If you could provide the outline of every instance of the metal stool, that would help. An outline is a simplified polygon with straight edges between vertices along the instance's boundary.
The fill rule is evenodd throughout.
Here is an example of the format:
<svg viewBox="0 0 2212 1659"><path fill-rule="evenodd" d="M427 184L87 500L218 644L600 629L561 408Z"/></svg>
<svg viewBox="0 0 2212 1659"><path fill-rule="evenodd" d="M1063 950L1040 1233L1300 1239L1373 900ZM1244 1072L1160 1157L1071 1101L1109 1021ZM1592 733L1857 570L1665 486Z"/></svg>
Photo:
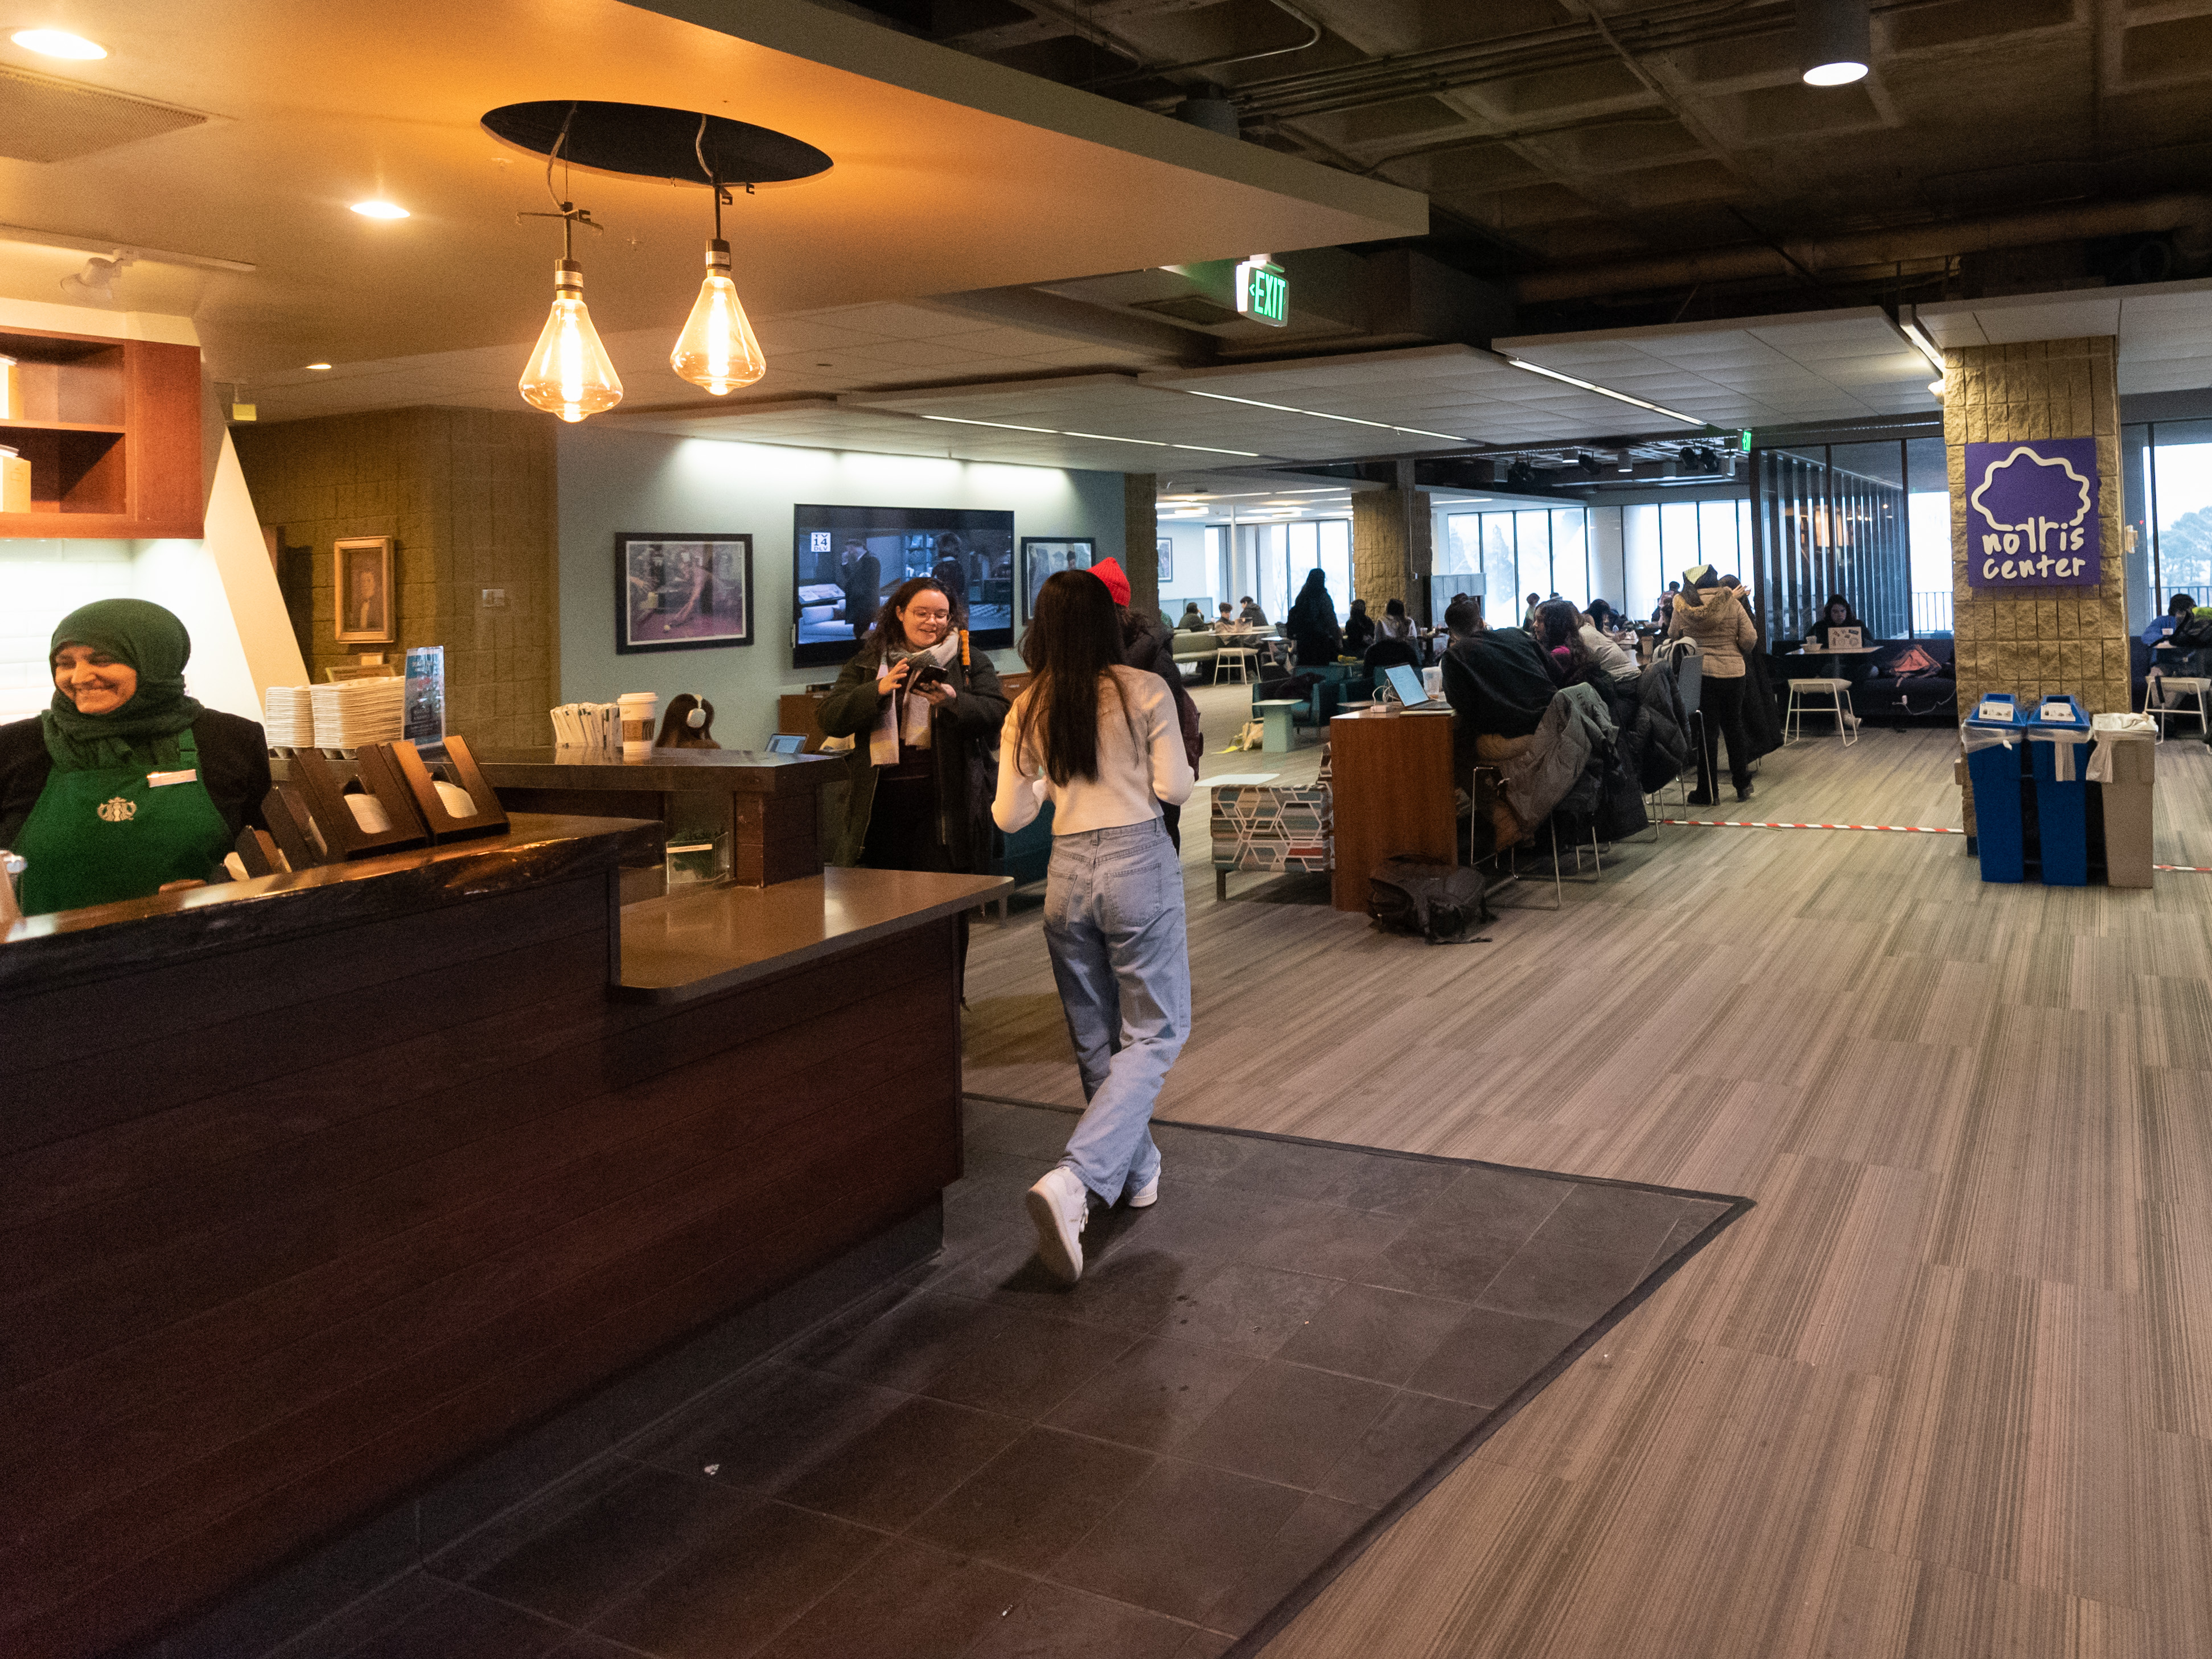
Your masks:
<svg viewBox="0 0 2212 1659"><path fill-rule="evenodd" d="M2212 701L2212 678L2160 675L2148 681L2142 713L2153 719L2160 740L2163 740L2165 719L2174 716L2193 717L2198 720L2201 733L2212 735L2212 728L2207 726L2207 701ZM2195 708L2168 706L2160 700L2161 688L2195 695Z"/></svg>
<svg viewBox="0 0 2212 1659"><path fill-rule="evenodd" d="M1850 707L1850 682L1844 678L1792 678L1784 725L1784 744L1801 740L1802 714L1808 706L1815 712L1832 709L1844 747L1856 741L1856 718ZM1827 703L1808 702L1802 694L1808 693L1826 696Z"/></svg>
<svg viewBox="0 0 2212 1659"><path fill-rule="evenodd" d="M1257 652L1252 647L1224 647L1218 652L1215 661L1214 683L1224 683L1227 671L1232 668L1236 671L1238 684L1250 684L1252 665L1256 662Z"/></svg>

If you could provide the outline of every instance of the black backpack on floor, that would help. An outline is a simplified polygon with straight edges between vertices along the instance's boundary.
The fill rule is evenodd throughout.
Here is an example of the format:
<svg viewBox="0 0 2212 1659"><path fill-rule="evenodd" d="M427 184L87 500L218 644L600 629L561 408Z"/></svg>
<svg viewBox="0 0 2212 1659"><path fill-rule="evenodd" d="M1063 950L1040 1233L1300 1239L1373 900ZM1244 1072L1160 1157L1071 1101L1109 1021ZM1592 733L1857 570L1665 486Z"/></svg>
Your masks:
<svg viewBox="0 0 2212 1659"><path fill-rule="evenodd" d="M1368 913L1376 925L1386 930L1423 937L1431 943L1463 942L1476 927L1494 919L1486 901L1486 882L1480 871L1437 860L1401 855L1384 860L1371 872Z"/></svg>

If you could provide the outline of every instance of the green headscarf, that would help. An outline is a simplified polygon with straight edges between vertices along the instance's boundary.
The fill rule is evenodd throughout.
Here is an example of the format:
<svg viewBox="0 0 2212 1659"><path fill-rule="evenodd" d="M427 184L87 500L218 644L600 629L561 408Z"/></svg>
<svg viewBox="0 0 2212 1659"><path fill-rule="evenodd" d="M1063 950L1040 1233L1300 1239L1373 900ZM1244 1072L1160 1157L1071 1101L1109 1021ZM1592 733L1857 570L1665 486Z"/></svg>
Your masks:
<svg viewBox="0 0 2212 1659"><path fill-rule="evenodd" d="M191 652L189 634L181 621L167 609L148 601L128 598L99 600L70 613L56 628L50 641L49 661L66 644L92 647L132 667L139 676L136 694L120 708L106 715L84 715L58 687L41 720L43 738L55 770L67 772L128 765L149 757L155 767L173 767L181 753L175 735L191 727L204 707L185 694L183 671Z"/></svg>

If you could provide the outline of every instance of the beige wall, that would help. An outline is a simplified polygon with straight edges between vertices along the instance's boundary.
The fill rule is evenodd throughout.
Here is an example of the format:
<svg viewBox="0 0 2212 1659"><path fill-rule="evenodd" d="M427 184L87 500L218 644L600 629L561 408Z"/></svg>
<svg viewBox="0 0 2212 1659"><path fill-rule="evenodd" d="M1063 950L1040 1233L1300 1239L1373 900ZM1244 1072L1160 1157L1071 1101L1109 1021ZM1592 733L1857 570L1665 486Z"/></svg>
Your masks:
<svg viewBox="0 0 2212 1659"><path fill-rule="evenodd" d="M2125 559L2122 551L2123 491L2113 337L2088 337L1948 350L1945 428L1953 522L1955 637L1959 705L1963 716L1985 692L2014 692L2024 700L2070 692L2091 712L2123 712L2130 707ZM2100 471L2102 586L1986 590L1969 586L1964 447L1966 443L2095 436Z"/></svg>
<svg viewBox="0 0 2212 1659"><path fill-rule="evenodd" d="M547 709L559 699L555 423L541 413L424 407L233 428L240 460L263 523L280 529L290 596L313 678L358 651L441 645L447 650L448 727L484 747L550 742ZM392 647L339 646L335 641L331 545L339 538L389 535L394 538L398 641ZM486 609L480 596L487 586L505 590L505 609Z"/></svg>
<svg viewBox="0 0 2212 1659"><path fill-rule="evenodd" d="M1430 495L1425 491L1412 492L1409 544L1407 492L1394 489L1358 491L1352 495L1352 550L1355 592L1366 601L1370 616L1381 617L1389 599L1403 599L1409 616L1419 621L1435 622L1428 617L1428 582L1433 568L1433 518Z"/></svg>

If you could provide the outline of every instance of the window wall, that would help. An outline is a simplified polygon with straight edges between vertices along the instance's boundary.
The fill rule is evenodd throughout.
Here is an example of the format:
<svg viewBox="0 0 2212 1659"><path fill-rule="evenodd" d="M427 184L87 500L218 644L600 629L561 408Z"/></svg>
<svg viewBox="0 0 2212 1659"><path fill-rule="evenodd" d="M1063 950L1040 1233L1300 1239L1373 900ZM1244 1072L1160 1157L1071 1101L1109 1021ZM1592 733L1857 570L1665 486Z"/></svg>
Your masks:
<svg viewBox="0 0 2212 1659"><path fill-rule="evenodd" d="M1220 595L1233 604L1245 593L1252 594L1271 622L1280 623L1311 569L1322 568L1340 623L1347 618L1353 593L1350 520L1330 519L1207 527L1207 544L1221 571Z"/></svg>
<svg viewBox="0 0 2212 1659"><path fill-rule="evenodd" d="M1437 617L1450 595L1470 585L1453 580L1466 575L1482 575L1486 617L1498 625L1518 623L1528 592L1543 599L1555 594L1585 607L1599 590L1594 585L1589 509L1577 507L1565 508L1521 508L1447 514L1433 571Z"/></svg>
<svg viewBox="0 0 2212 1659"><path fill-rule="evenodd" d="M1709 563L1719 572L1748 580L1751 561L1748 501L1729 500L1638 504L1621 507L1625 594L1621 603L1627 615L1652 616L1669 583L1680 581L1683 570Z"/></svg>
<svg viewBox="0 0 2212 1659"><path fill-rule="evenodd" d="M2126 517L2137 538L2130 568L2130 629L2139 633L2176 593L2187 592L2197 605L2212 605L2212 420L2136 425L2123 429L2123 454L2127 496Z"/></svg>
<svg viewBox="0 0 2212 1659"><path fill-rule="evenodd" d="M1831 593L1844 595L1875 638L1950 631L1948 611L1940 628L1915 626L1908 535L1911 483L1907 441L1893 439L1871 443L1754 450L1750 507L1753 567L1747 574L1771 640L1802 636Z"/></svg>

